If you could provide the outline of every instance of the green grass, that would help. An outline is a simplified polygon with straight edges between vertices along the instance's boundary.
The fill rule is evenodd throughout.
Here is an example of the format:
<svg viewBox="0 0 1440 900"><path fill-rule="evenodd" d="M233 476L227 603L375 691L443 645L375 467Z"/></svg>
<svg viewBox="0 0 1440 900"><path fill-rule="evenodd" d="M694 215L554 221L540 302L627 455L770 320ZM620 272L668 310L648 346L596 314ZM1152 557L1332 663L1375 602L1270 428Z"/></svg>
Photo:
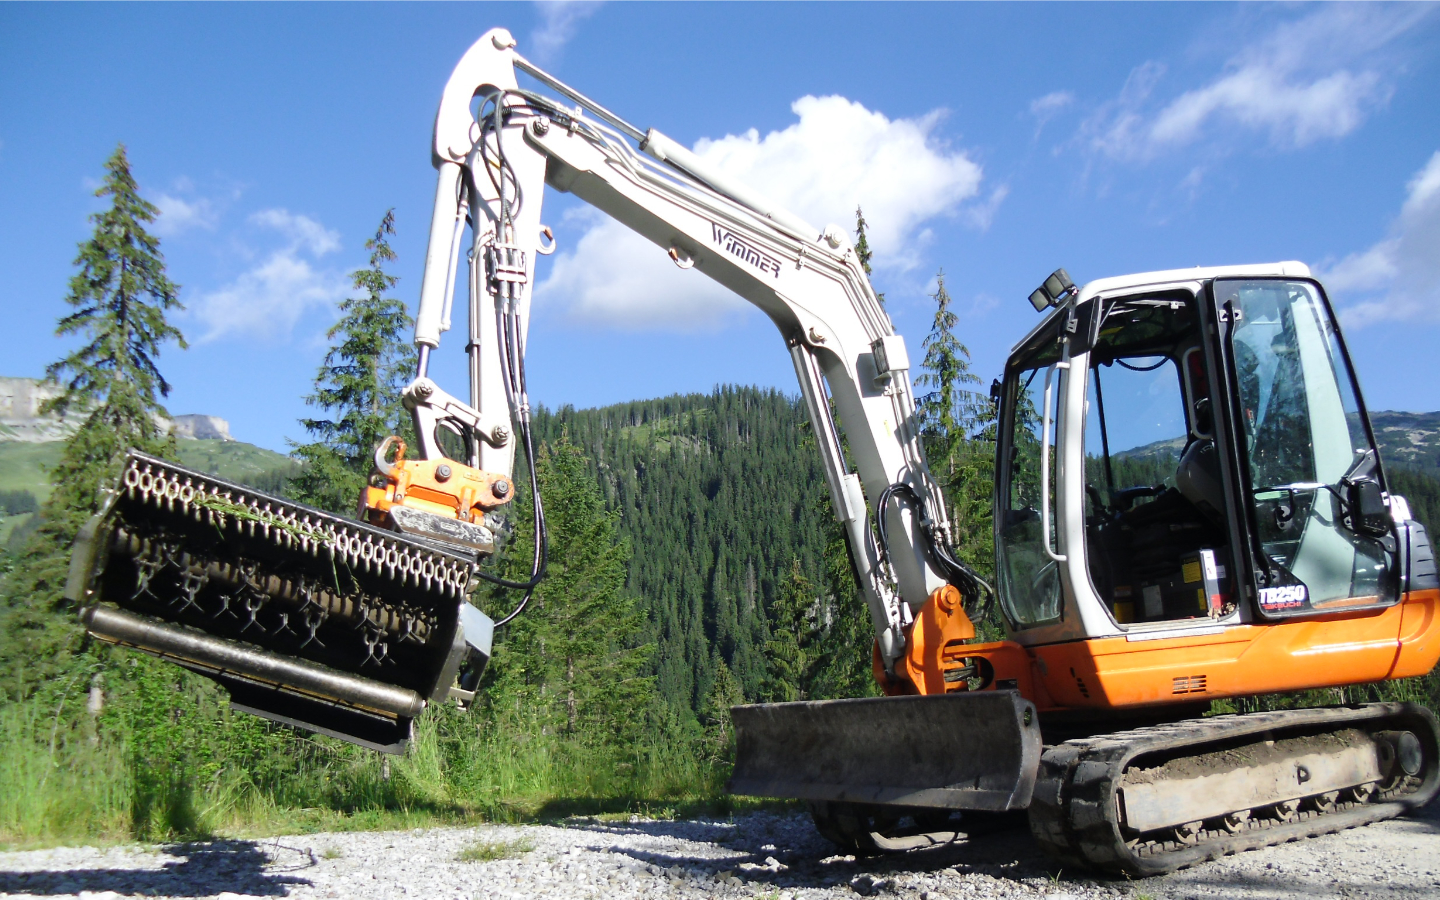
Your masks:
<svg viewBox="0 0 1440 900"><path fill-rule="evenodd" d="M696 757L693 748L656 741L633 748L597 747L540 733L506 732L448 705L429 710L417 723L416 738L406 756L392 757L387 777L380 754L330 739L306 735L225 711L222 693L187 675L198 702L176 700L174 733L165 741L187 749L148 770L137 759L114 702L98 722L84 712L85 686L79 682L45 700L0 705L0 849L213 837L260 838L285 834L408 829L482 823L554 822L576 817L651 818L721 814L762 804L723 795L724 771Z"/></svg>
<svg viewBox="0 0 1440 900"><path fill-rule="evenodd" d="M0 490L29 490L42 504L48 499L51 489L47 470L59 460L62 442L46 442L32 443L0 441Z"/></svg>
<svg viewBox="0 0 1440 900"><path fill-rule="evenodd" d="M520 857L534 849L534 842L528 836L509 841L477 841L462 849L456 856L456 860L462 862L486 862Z"/></svg>
<svg viewBox="0 0 1440 900"><path fill-rule="evenodd" d="M91 743L87 734L73 734L52 710L33 704L13 704L0 709L0 846L15 847L42 846L81 840L106 844L129 838L131 783L121 755L114 746Z"/></svg>
<svg viewBox="0 0 1440 900"><path fill-rule="evenodd" d="M181 440L176 443L181 464L229 480L245 483L254 478L277 469L293 468L294 464L289 458L273 451L243 442L211 440Z"/></svg>
<svg viewBox="0 0 1440 900"><path fill-rule="evenodd" d="M20 515L6 516L0 516L0 547L4 547L15 530L22 527L33 517L35 513L25 513Z"/></svg>
<svg viewBox="0 0 1440 900"><path fill-rule="evenodd" d="M623 426L620 431L625 439L640 444L652 444L663 449L678 447L684 450L699 450L702 446L701 440L683 432L700 428L708 421L714 419L714 409L702 408L666 417L655 419L644 424Z"/></svg>
<svg viewBox="0 0 1440 900"><path fill-rule="evenodd" d="M176 442L181 464L228 480L257 485L263 490L275 492L282 477L294 471L296 463L281 454L243 442L211 440L184 440ZM34 443L7 441L0 437L0 490L28 490L42 506L52 493L49 471L59 460L63 442L40 442ZM32 520L33 513L11 516L0 516L0 551L8 546L12 535Z"/></svg>

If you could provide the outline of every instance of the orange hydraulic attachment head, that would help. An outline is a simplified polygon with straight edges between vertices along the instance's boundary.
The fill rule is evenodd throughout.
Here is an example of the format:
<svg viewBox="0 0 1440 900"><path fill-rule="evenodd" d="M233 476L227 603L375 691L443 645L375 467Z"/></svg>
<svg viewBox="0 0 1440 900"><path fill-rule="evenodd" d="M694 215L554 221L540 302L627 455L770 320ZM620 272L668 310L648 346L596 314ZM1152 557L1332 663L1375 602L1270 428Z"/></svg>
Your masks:
<svg viewBox="0 0 1440 900"><path fill-rule="evenodd" d="M406 460L406 444L397 436L389 436L377 448L375 454L375 474L370 485L363 489L360 498L360 518L373 524L388 528L389 510L395 506L403 506L447 518L476 523L482 520L484 513L509 503L514 494L514 484L507 476L483 471L447 459L431 460ZM392 446L396 452L393 461L387 459Z"/></svg>
<svg viewBox="0 0 1440 900"><path fill-rule="evenodd" d="M932 592L914 620L906 629L906 653L894 663L894 677L884 671L877 644L874 655L874 675L885 694L937 694L969 690L969 680L975 673L975 666L966 658L967 648L965 642L975 638L975 628L965 612L959 590L950 584Z"/></svg>

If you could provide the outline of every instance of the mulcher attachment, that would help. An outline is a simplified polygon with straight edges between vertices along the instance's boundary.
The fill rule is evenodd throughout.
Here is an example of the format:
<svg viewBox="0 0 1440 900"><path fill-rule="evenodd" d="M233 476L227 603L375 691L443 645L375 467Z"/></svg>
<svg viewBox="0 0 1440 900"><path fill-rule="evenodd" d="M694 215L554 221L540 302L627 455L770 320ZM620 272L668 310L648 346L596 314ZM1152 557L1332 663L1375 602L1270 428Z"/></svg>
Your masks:
<svg viewBox="0 0 1440 900"><path fill-rule="evenodd" d="M354 522L132 451L107 506L81 530L73 551L66 597L79 605L86 630L100 640L140 649L214 679L228 690L235 708L387 752L401 752L410 734L411 722L429 702L445 699L462 667L483 666L490 653L491 621L466 601L474 559L464 552Z"/></svg>

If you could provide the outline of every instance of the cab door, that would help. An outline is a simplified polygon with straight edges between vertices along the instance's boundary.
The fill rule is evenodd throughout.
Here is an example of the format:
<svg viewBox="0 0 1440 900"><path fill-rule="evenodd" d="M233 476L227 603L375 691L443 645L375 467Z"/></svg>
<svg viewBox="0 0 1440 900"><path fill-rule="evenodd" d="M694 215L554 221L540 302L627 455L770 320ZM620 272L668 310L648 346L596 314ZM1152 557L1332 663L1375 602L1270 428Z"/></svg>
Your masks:
<svg viewBox="0 0 1440 900"><path fill-rule="evenodd" d="M1247 513L1258 613L1271 619L1394 605L1400 597L1397 536L1384 501L1384 481L1379 456L1338 326L1319 286L1311 281L1277 279L1217 280L1212 284L1232 382L1234 426L1245 481L1243 505Z"/></svg>

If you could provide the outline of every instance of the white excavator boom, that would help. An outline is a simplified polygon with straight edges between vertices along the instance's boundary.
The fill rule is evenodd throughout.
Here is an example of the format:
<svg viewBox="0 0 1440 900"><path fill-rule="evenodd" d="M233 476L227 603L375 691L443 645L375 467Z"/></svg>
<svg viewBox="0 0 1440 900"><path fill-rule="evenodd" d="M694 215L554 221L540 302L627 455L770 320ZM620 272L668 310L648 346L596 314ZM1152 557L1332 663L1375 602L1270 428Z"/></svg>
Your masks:
<svg viewBox="0 0 1440 900"><path fill-rule="evenodd" d="M466 54L447 83L435 123L433 161L439 173L416 330L421 362L417 383L408 390L426 460L444 456L433 434L435 392L428 380L429 355L451 324L456 294L464 283L469 298L470 408L455 416L456 400L444 394L455 419L482 424L473 465L488 472L511 473L517 441L493 439L495 424L511 416L522 429L530 411L519 381L538 257L555 249L541 218L544 185L575 195L648 239L677 265L713 279L763 310L775 324L792 358L820 449L835 511L843 523L886 664L903 652L903 630L931 592L950 581L933 549L950 541L944 502L921 453L906 347L871 288L843 228L833 225L820 230L712 169L706 162L654 129L638 130L520 57L507 30L488 31ZM868 514L897 483L904 502L884 502L888 547L873 540ZM517 86L517 69L574 102L574 107ZM831 402L840 420L856 472L848 466Z"/></svg>

